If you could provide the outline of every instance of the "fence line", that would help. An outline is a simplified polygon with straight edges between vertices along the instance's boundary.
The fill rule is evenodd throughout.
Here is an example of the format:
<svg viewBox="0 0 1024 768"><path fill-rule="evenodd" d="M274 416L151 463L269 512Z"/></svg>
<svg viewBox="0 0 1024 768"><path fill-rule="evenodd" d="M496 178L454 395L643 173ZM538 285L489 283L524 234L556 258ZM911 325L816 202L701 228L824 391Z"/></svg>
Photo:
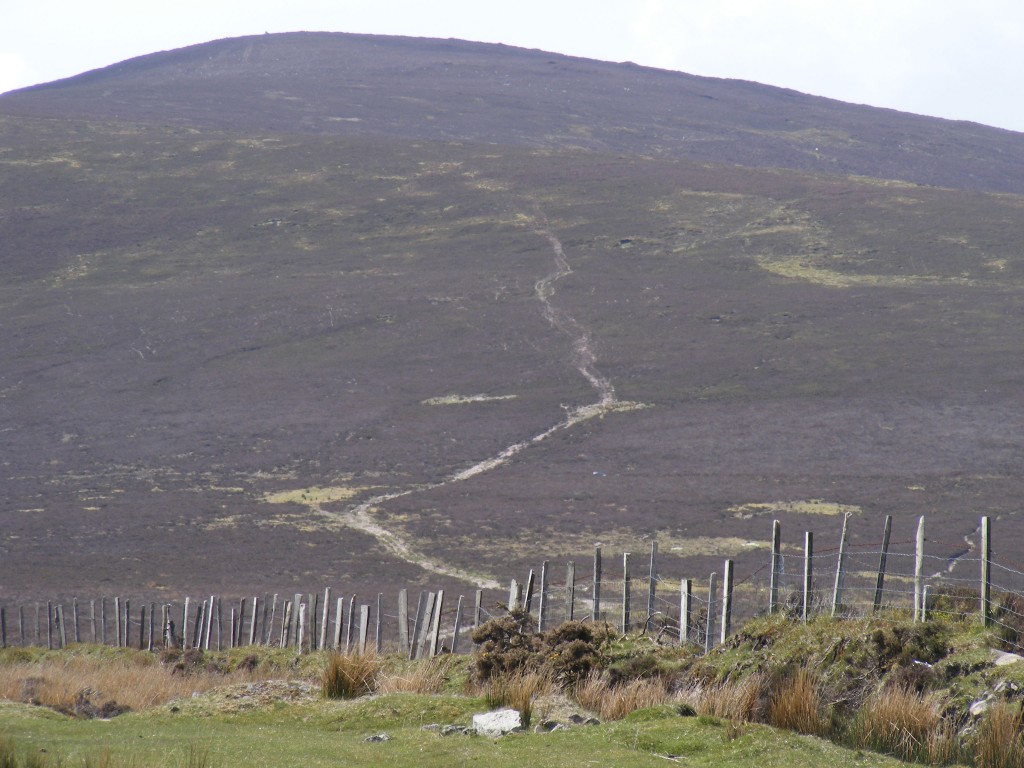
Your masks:
<svg viewBox="0 0 1024 768"><path fill-rule="evenodd" d="M564 572L545 561L521 583L512 579L506 608L527 610L542 630L571 618L606 622L622 631L644 631L662 640L696 644L709 650L745 620L770 612L805 621L822 612L842 617L878 615L883 609L904 611L917 622L929 616L977 614L979 621L1003 631L1013 644L1024 631L1024 572L992 560L990 519L982 517L976 547L971 541L952 558L927 554L924 518L919 518L916 538L891 543L892 517L886 518L881 545L849 543L850 514L846 514L837 547L814 548L812 531L805 532L803 546L783 550L780 522L772 521L767 561L736 579L731 558L705 581L659 574L657 541L652 541L643 575L633 576L638 556L623 552L621 576L606 576L601 547L595 547L591 580L577 580L576 561L567 562ZM323 592L258 594L231 600L214 594L197 601L188 596L178 602L134 602L129 598L72 599L70 607L52 601L16 606L0 605L0 645L63 647L75 641L154 649L170 647L209 650L259 645L295 648L300 652L331 649L343 651L392 650L418 658L470 647L459 640L479 624L496 617L482 605L482 589L475 592L471 611L466 595L445 599L445 590L421 591L412 605L408 590L400 590L397 601L389 604L382 592L366 598L325 588ZM975 577L959 575L973 570Z"/></svg>

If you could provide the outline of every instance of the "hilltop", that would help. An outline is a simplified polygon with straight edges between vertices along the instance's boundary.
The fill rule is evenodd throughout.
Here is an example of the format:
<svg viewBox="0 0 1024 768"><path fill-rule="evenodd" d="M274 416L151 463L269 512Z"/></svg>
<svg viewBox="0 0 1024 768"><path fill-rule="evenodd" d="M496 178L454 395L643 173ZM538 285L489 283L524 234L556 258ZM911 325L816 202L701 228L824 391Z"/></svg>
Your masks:
<svg viewBox="0 0 1024 768"><path fill-rule="evenodd" d="M664 574L701 576L736 556L741 578L764 558L745 543L765 539L772 516L790 531L838 528L838 517L807 515L850 508L867 519L854 536L866 536L881 515L930 515L930 552L953 557L982 513L998 516L1005 540L1024 533L1020 519L1024 302L1024 134L828 101L775 88L460 41L304 33L225 40L158 54L0 97L0 426L4 436L0 596L10 599L103 590L169 600L189 591L248 594L341 586L367 594L416 584L462 589L506 580L545 559L586 559L596 541L617 552L657 535L665 555Z"/></svg>

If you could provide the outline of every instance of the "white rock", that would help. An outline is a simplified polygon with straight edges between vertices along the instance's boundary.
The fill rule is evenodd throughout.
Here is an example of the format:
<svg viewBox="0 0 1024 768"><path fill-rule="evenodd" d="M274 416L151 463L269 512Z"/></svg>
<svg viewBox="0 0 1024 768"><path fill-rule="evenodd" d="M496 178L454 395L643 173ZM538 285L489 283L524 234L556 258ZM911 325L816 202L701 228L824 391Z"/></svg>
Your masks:
<svg viewBox="0 0 1024 768"><path fill-rule="evenodd" d="M969 708L970 715L975 718L981 717L989 708L991 699L986 698L973 702Z"/></svg>
<svg viewBox="0 0 1024 768"><path fill-rule="evenodd" d="M516 709L503 709L486 713L474 715L472 720L473 728L481 735L491 737L502 736L510 732L523 729L520 714Z"/></svg>
<svg viewBox="0 0 1024 768"><path fill-rule="evenodd" d="M1020 661L1024 660L1023 656L1013 653L993 650L994 666L1004 666L1016 663Z"/></svg>

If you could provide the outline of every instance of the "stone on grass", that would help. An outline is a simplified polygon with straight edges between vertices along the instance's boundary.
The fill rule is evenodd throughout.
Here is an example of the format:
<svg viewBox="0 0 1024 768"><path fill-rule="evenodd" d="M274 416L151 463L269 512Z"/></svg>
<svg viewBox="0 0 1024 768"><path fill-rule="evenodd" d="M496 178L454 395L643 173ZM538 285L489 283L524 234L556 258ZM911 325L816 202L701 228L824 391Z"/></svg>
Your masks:
<svg viewBox="0 0 1024 768"><path fill-rule="evenodd" d="M514 709L503 709L473 716L472 725L476 732L482 735L490 737L497 737L513 732L522 731L522 723L520 713Z"/></svg>
<svg viewBox="0 0 1024 768"><path fill-rule="evenodd" d="M364 741L372 743L378 743L390 741L390 736L385 733L379 733L365 737Z"/></svg>

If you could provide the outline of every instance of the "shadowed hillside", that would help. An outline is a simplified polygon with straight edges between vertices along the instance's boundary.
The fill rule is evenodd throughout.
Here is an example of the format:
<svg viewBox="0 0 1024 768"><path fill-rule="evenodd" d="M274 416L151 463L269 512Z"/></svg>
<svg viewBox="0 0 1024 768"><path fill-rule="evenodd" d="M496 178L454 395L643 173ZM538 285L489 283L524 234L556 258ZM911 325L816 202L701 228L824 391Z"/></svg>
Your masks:
<svg viewBox="0 0 1024 768"><path fill-rule="evenodd" d="M805 513L854 506L866 517L928 515L934 554L958 553L980 514L1001 515L1000 532L1020 534L1024 309L1024 135L854 106L775 89L481 44L297 33L231 40L155 55L0 98L0 424L5 446L0 467L0 597L98 589L177 595L183 590L287 591L337 583L364 593L418 584L461 588L519 577L542 558L586 558L597 540L621 551L657 534L667 574L703 576L730 556L749 569L764 560L745 543L766 538L772 517L782 518L788 535L827 524Z"/></svg>

